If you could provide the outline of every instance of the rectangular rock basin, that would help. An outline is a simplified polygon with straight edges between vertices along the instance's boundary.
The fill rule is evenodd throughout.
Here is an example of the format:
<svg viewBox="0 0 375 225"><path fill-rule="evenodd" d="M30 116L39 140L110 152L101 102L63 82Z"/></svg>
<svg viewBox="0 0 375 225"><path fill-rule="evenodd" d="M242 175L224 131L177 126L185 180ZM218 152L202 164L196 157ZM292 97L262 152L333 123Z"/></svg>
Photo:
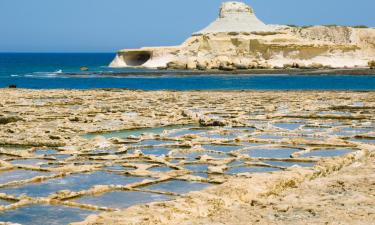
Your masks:
<svg viewBox="0 0 375 225"><path fill-rule="evenodd" d="M229 152L238 150L242 148L244 148L244 146L238 146L222 145L203 145L202 147L205 149L210 150L226 152Z"/></svg>
<svg viewBox="0 0 375 225"><path fill-rule="evenodd" d="M299 128L305 124L297 123L275 123L274 126L280 128L290 130L295 130Z"/></svg>
<svg viewBox="0 0 375 225"><path fill-rule="evenodd" d="M145 192L129 191L119 192L111 192L98 196L85 196L80 198L74 201L81 203L94 205L102 207L117 208L127 208L134 205L150 203L151 202L157 202L171 200L172 198L171 196L159 194Z"/></svg>
<svg viewBox="0 0 375 225"><path fill-rule="evenodd" d="M301 157L334 157L344 155L348 153L353 152L352 150L348 149L328 149L324 150L318 150L312 151L308 153L301 155Z"/></svg>
<svg viewBox="0 0 375 225"><path fill-rule="evenodd" d="M261 157L268 158L290 158L291 154L292 154L301 150L297 149L291 148L258 148L260 149L254 149L248 150L243 152L243 154L247 154L251 157L258 158L263 158Z"/></svg>
<svg viewBox="0 0 375 225"><path fill-rule="evenodd" d="M21 224L26 225L41 225L45 224L52 225L65 225L74 222L79 222L84 220L88 215L96 213L97 212L80 209L61 206L43 205L31 205L23 207L10 211L0 212L0 221L5 222L9 222Z"/></svg>
<svg viewBox="0 0 375 225"><path fill-rule="evenodd" d="M172 150L170 149L161 147L157 147L155 148L148 148L140 149L144 154L149 155L153 155L157 156L166 155Z"/></svg>
<svg viewBox="0 0 375 225"><path fill-rule="evenodd" d="M287 167L291 167L295 165L302 167L312 167L316 164L315 163L305 162L292 162L276 161L263 161L264 163L269 164L275 166L284 167L289 168Z"/></svg>
<svg viewBox="0 0 375 225"><path fill-rule="evenodd" d="M10 182L28 179L38 176L48 176L52 173L35 171L27 170L10 170L12 171L8 171L0 172L0 184L4 184Z"/></svg>
<svg viewBox="0 0 375 225"><path fill-rule="evenodd" d="M264 167L235 167L227 170L226 173L231 174L248 173L264 173L278 171L280 170L276 168Z"/></svg>
<svg viewBox="0 0 375 225"><path fill-rule="evenodd" d="M10 162L14 165L26 165L39 166L43 164L45 164L49 162L50 162L50 161L38 159L16 159L18 160L13 160Z"/></svg>
<svg viewBox="0 0 375 225"><path fill-rule="evenodd" d="M130 136L140 136L141 134L148 133L159 134L163 133L164 130L171 130L191 127L191 125L172 125L170 126L159 127L153 128L148 128L134 129L118 131L109 132L101 133L97 133L87 134L83 136L84 138L88 139L92 139L96 137L97 136L102 136L108 138L116 137L121 138L126 138Z"/></svg>
<svg viewBox="0 0 375 225"><path fill-rule="evenodd" d="M2 192L13 195L18 195L25 194L31 197L46 197L56 192L63 190L79 191L88 189L96 185L125 185L142 181L145 178L137 177L132 177L114 174L115 173L99 172L93 172L95 173L76 174L70 175L66 177L47 180L41 183L33 183L18 187L6 188L0 189L0 192Z"/></svg>
<svg viewBox="0 0 375 225"><path fill-rule="evenodd" d="M171 192L180 194L184 194L193 191L198 191L206 188L210 186L211 186L211 184L195 182L184 181L178 180L170 180L172 181L168 181L160 183L145 187L145 189L160 191Z"/></svg>

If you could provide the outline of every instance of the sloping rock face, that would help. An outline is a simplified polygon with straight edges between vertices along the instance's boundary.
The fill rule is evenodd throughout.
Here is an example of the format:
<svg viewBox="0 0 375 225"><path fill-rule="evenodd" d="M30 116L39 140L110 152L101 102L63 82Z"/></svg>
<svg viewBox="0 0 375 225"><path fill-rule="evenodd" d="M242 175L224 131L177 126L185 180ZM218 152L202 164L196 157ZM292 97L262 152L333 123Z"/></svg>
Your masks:
<svg viewBox="0 0 375 225"><path fill-rule="evenodd" d="M228 70L241 69L264 68L297 67L302 68L333 67L337 68L344 67L367 67L369 61L375 60L375 28L356 28L340 26L326 26L296 27L277 25L266 25L256 17L252 8L244 3L236 2L226 2L221 6L219 18L204 29L194 34L180 46L120 50L110 67L134 67L208 70L215 69Z"/></svg>
<svg viewBox="0 0 375 225"><path fill-rule="evenodd" d="M219 17L212 23L204 29L196 33L196 35L204 34L226 32L224 33L233 32L263 32L272 31L273 29L272 27L268 26L258 19L255 15L252 8L244 3L236 2L228 2L223 4L220 10Z"/></svg>

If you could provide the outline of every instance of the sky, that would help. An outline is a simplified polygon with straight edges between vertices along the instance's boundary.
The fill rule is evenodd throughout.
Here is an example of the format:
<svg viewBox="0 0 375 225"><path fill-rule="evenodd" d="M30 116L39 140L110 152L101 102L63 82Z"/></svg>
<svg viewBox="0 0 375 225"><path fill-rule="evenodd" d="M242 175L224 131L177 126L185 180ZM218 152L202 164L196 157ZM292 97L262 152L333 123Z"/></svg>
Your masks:
<svg viewBox="0 0 375 225"><path fill-rule="evenodd" d="M114 52L119 49L126 48L137 48L145 46L177 45L181 43L193 33L202 29L217 17L219 7L223 0L0 0L0 52ZM366 25L375 28L375 0L243 0L253 7L257 16L266 23L275 24L295 24L300 25L323 24L356 25Z"/></svg>

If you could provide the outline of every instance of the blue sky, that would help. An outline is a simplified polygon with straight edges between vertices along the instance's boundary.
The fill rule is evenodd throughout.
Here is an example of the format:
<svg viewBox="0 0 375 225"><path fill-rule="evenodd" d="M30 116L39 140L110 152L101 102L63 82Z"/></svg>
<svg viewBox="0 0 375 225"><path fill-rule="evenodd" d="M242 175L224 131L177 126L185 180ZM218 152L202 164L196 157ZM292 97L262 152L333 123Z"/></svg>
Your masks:
<svg viewBox="0 0 375 225"><path fill-rule="evenodd" d="M223 0L0 0L0 52L111 52L123 48L135 48L143 46L176 45L185 40L192 33L201 29L217 17L219 6ZM314 24L367 25L375 28L375 0L245 0L245 2L253 6L258 17L267 23L291 24L306 25Z"/></svg>

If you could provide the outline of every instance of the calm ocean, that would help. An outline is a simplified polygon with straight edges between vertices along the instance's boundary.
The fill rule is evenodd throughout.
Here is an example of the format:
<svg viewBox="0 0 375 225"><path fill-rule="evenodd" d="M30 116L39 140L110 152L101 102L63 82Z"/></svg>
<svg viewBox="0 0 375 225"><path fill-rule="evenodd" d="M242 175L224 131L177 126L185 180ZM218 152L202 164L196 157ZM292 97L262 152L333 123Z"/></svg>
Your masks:
<svg viewBox="0 0 375 225"><path fill-rule="evenodd" d="M227 90L245 89L262 90L369 90L375 90L375 76L343 76L335 75L317 76L313 75L303 76L269 75L259 75L255 76L243 75L218 75L176 76L170 73L170 75L160 76L102 77L91 75L87 75L83 77L73 77L67 76L63 73L80 72L80 67L85 66L90 68L90 71L99 72L124 72L135 71L131 69L114 69L106 67L114 57L114 54L108 53L93 54L47 53L42 54L36 53L0 53L0 88L14 84L21 88L46 89L64 88L70 89L113 88L121 88L151 90L169 89L172 90L210 90L214 89ZM136 70L141 72L144 70Z"/></svg>

